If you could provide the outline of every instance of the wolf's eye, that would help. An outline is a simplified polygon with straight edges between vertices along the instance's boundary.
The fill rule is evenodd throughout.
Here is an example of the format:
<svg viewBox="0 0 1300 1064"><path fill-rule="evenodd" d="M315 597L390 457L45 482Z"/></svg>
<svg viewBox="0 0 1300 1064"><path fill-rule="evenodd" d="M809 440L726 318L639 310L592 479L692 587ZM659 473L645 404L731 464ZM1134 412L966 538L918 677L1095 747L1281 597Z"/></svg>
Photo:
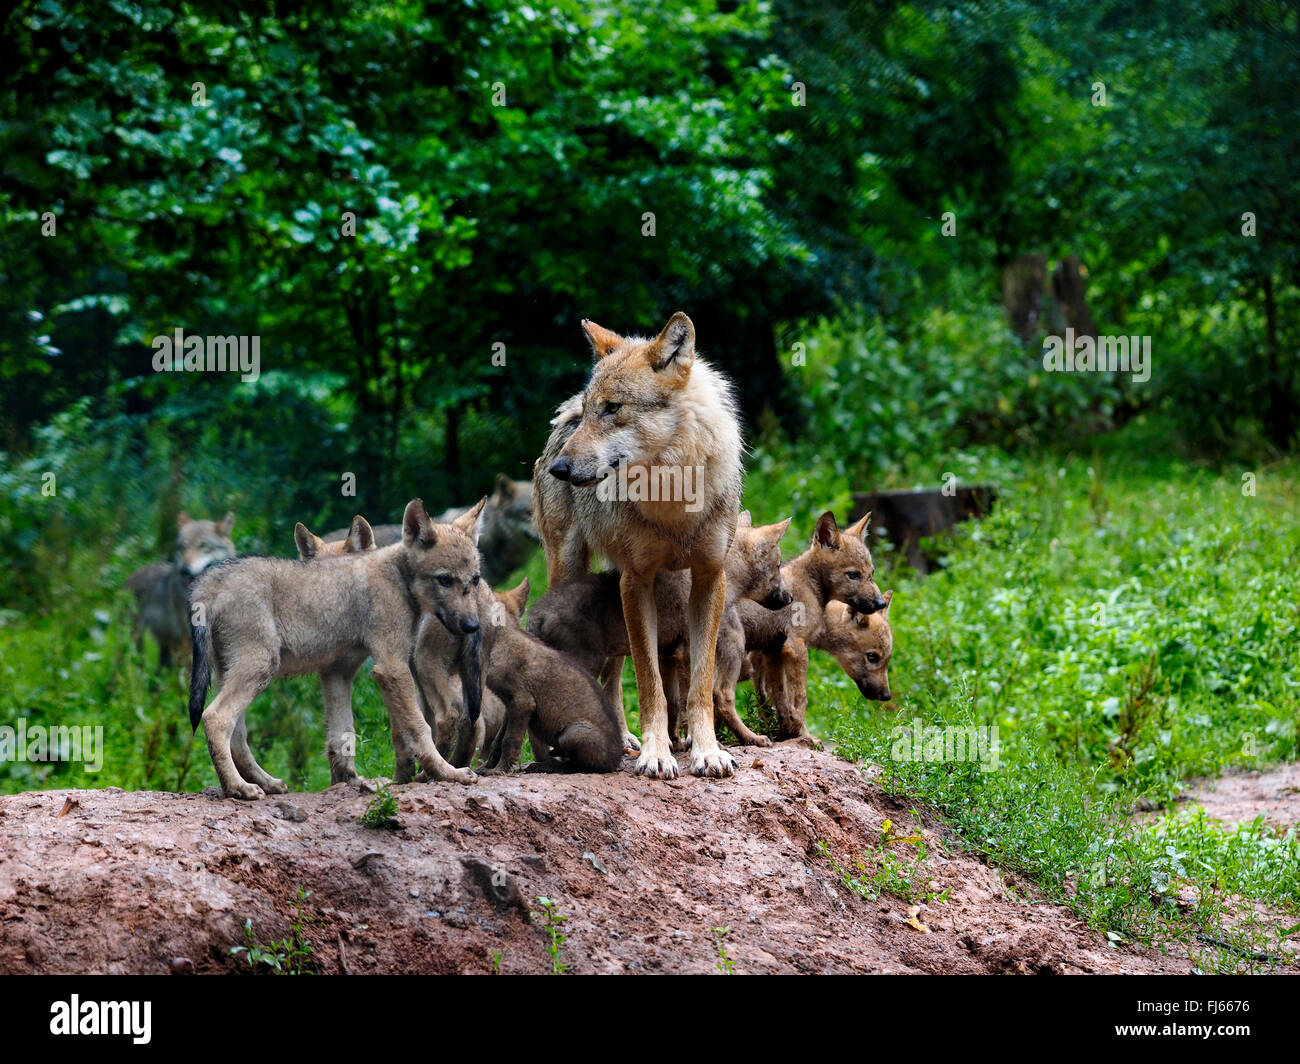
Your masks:
<svg viewBox="0 0 1300 1064"><path fill-rule="evenodd" d="M861 575L859 571L855 570L850 570L846 572L847 578L854 581L859 580Z"/></svg>
<svg viewBox="0 0 1300 1064"><path fill-rule="evenodd" d="M880 655L876 652L870 652L866 655L868 662L874 664L878 663L880 659Z"/></svg>
<svg viewBox="0 0 1300 1064"><path fill-rule="evenodd" d="M607 402L604 407L602 413L607 416L617 413L621 408L622 404L615 402Z"/></svg>
<svg viewBox="0 0 1300 1064"><path fill-rule="evenodd" d="M437 578L438 584L444 588L448 588L452 586L454 582L452 577L447 574L439 574Z"/></svg>

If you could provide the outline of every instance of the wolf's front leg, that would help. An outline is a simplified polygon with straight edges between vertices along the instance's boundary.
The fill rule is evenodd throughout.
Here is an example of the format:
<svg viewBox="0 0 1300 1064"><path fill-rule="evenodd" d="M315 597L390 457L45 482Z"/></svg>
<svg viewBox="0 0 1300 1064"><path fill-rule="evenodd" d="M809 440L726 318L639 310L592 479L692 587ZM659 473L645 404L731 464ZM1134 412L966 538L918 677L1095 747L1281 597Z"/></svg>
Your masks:
<svg viewBox="0 0 1300 1064"><path fill-rule="evenodd" d="M321 672L321 679L327 736L327 754L331 771L331 784L350 783L356 779L355 762L355 736L351 700L351 693L356 669Z"/></svg>
<svg viewBox="0 0 1300 1064"><path fill-rule="evenodd" d="M620 714L625 714L622 699L622 680L624 656L620 655L607 660L602 667L598 678L601 686L611 703ZM623 738L625 750L634 754L640 750L640 742L625 725Z"/></svg>
<svg viewBox="0 0 1300 1064"><path fill-rule="evenodd" d="M688 613L691 664L687 708L688 732L691 740L691 773L700 776L730 776L736 771L735 760L718 745L714 723L713 701L714 671L718 631L725 606L726 584L725 572L718 566L693 568Z"/></svg>
<svg viewBox="0 0 1300 1064"><path fill-rule="evenodd" d="M439 753L433 741L432 733L417 704L415 685L405 654L396 653L388 655L376 654L373 674L389 712L391 728L395 750L407 750L432 780L474 783L477 777L471 770L453 768Z"/></svg>
<svg viewBox="0 0 1300 1064"><path fill-rule="evenodd" d="M517 691L512 697L506 700L506 714L500 731L493 744L492 761L483 767L485 772L511 772L518 766L524 736L535 714L535 701L529 696Z"/></svg>
<svg viewBox="0 0 1300 1064"><path fill-rule="evenodd" d="M620 580L621 597L637 683L641 725L641 751L636 764L636 773L655 778L676 778L679 774L679 767L672 753L668 730L667 707L658 665L657 615L654 594L654 573L644 574L625 569Z"/></svg>

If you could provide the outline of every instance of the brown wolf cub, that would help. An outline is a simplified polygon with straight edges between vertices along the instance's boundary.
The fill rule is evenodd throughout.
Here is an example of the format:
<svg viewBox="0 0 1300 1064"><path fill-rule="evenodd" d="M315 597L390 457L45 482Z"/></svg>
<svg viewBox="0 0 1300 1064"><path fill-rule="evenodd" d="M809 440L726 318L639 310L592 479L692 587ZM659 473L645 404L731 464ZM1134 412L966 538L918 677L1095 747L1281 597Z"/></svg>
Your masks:
<svg viewBox="0 0 1300 1064"><path fill-rule="evenodd" d="M136 596L139 612L134 628L137 646L142 646L144 630L148 630L159 644L161 665L165 667L189 652L189 619L187 613L187 588L191 581L211 565L237 556L231 536L235 514L229 511L221 521L195 520L182 511L178 517L178 533L172 562L152 563L138 569L127 578L125 585Z"/></svg>
<svg viewBox="0 0 1300 1064"><path fill-rule="evenodd" d="M735 530L742 476L742 444L736 405L728 381L695 355L695 326L679 311L653 339L622 337L588 321L582 322L596 360L582 399L581 417L546 473L574 489L567 499L568 513L544 503L547 527L541 527L551 570L555 538L577 531L587 552L600 554L621 571L620 594L638 686L643 731L637 772L655 778L672 778L680 772L669 739L666 698L659 669L654 577L662 571L690 570L692 578L687 613L692 666L687 703L687 725L693 740L689 767L695 775L724 776L735 772L735 760L718 745L713 726L713 671L717 635L725 604L724 559Z"/></svg>
<svg viewBox="0 0 1300 1064"><path fill-rule="evenodd" d="M624 748L622 717L605 696L593 675L574 661L523 630L519 621L528 598L529 584L527 578L512 591L496 593L509 615L488 661L487 684L505 702L505 722L492 741L483 771L511 770L518 762L525 732L529 733L539 760L532 770L567 770L585 772L615 772L620 766ZM539 752L549 750L549 757Z"/></svg>
<svg viewBox="0 0 1300 1064"><path fill-rule="evenodd" d="M808 652L810 646L831 653L867 700L889 701L892 697L887 670L894 646L889 614L894 591L884 592L885 609L866 615L840 602L829 602L815 625L792 626L790 609L773 613L747 608L747 603L739 603L747 652L739 679L751 678L760 701L775 710L779 737L819 745L806 727Z"/></svg>
<svg viewBox="0 0 1300 1064"><path fill-rule="evenodd" d="M367 656L374 660L373 674L388 708L395 744L401 743L433 779L473 782L473 773L451 767L438 752L418 706L410 665L419 623L433 617L454 634L467 636L480 630L475 589L481 582L477 552L466 536L432 522L418 498L405 507L402 544L308 563L275 558L248 558L229 561L203 574L190 591L193 654L189 708L193 727L202 722L214 766L225 794L249 800L284 791L284 783L266 774L246 752L231 744L249 703L277 677L312 672L352 677ZM205 710L204 699L214 676L220 692Z"/></svg>

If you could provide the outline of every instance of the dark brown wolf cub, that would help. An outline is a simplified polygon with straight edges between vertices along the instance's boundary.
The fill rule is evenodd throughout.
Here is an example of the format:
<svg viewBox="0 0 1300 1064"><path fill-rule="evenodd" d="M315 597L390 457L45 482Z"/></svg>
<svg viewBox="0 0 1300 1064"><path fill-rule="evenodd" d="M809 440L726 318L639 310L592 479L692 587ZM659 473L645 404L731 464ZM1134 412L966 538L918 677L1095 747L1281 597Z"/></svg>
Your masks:
<svg viewBox="0 0 1300 1064"><path fill-rule="evenodd" d="M505 722L491 744L491 750L482 772L507 771L517 765L525 732L529 733L536 751L549 749L549 756L531 768L535 771L615 772L620 766L623 753L623 721L591 674L574 661L524 631L518 622L528 599L529 584L527 578L512 591L496 593L509 615L499 634L488 661L487 684L506 704Z"/></svg>

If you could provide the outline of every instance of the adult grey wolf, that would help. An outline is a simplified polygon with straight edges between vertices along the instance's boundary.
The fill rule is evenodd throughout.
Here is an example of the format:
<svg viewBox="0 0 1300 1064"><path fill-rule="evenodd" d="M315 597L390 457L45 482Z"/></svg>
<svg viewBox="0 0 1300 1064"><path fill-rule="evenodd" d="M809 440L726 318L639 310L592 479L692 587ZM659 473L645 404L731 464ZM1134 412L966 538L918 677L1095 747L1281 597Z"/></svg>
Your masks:
<svg viewBox="0 0 1300 1064"><path fill-rule="evenodd" d="M718 745L713 724L713 669L718 629L725 604L724 560L736 528L743 468L741 434L731 385L696 354L694 325L679 311L653 339L623 337L586 320L582 323L595 355L595 366L582 398L581 417L545 472L573 490L560 508L543 505L555 537L580 536L583 552L601 554L620 571L620 595L637 679L642 725L637 772L653 778L674 778L679 772L668 734L667 706L659 666L654 580L659 571L689 569L692 585L687 607L691 668L687 707L691 773L704 776L727 776L735 771L735 760ZM539 523L552 572L555 545Z"/></svg>

